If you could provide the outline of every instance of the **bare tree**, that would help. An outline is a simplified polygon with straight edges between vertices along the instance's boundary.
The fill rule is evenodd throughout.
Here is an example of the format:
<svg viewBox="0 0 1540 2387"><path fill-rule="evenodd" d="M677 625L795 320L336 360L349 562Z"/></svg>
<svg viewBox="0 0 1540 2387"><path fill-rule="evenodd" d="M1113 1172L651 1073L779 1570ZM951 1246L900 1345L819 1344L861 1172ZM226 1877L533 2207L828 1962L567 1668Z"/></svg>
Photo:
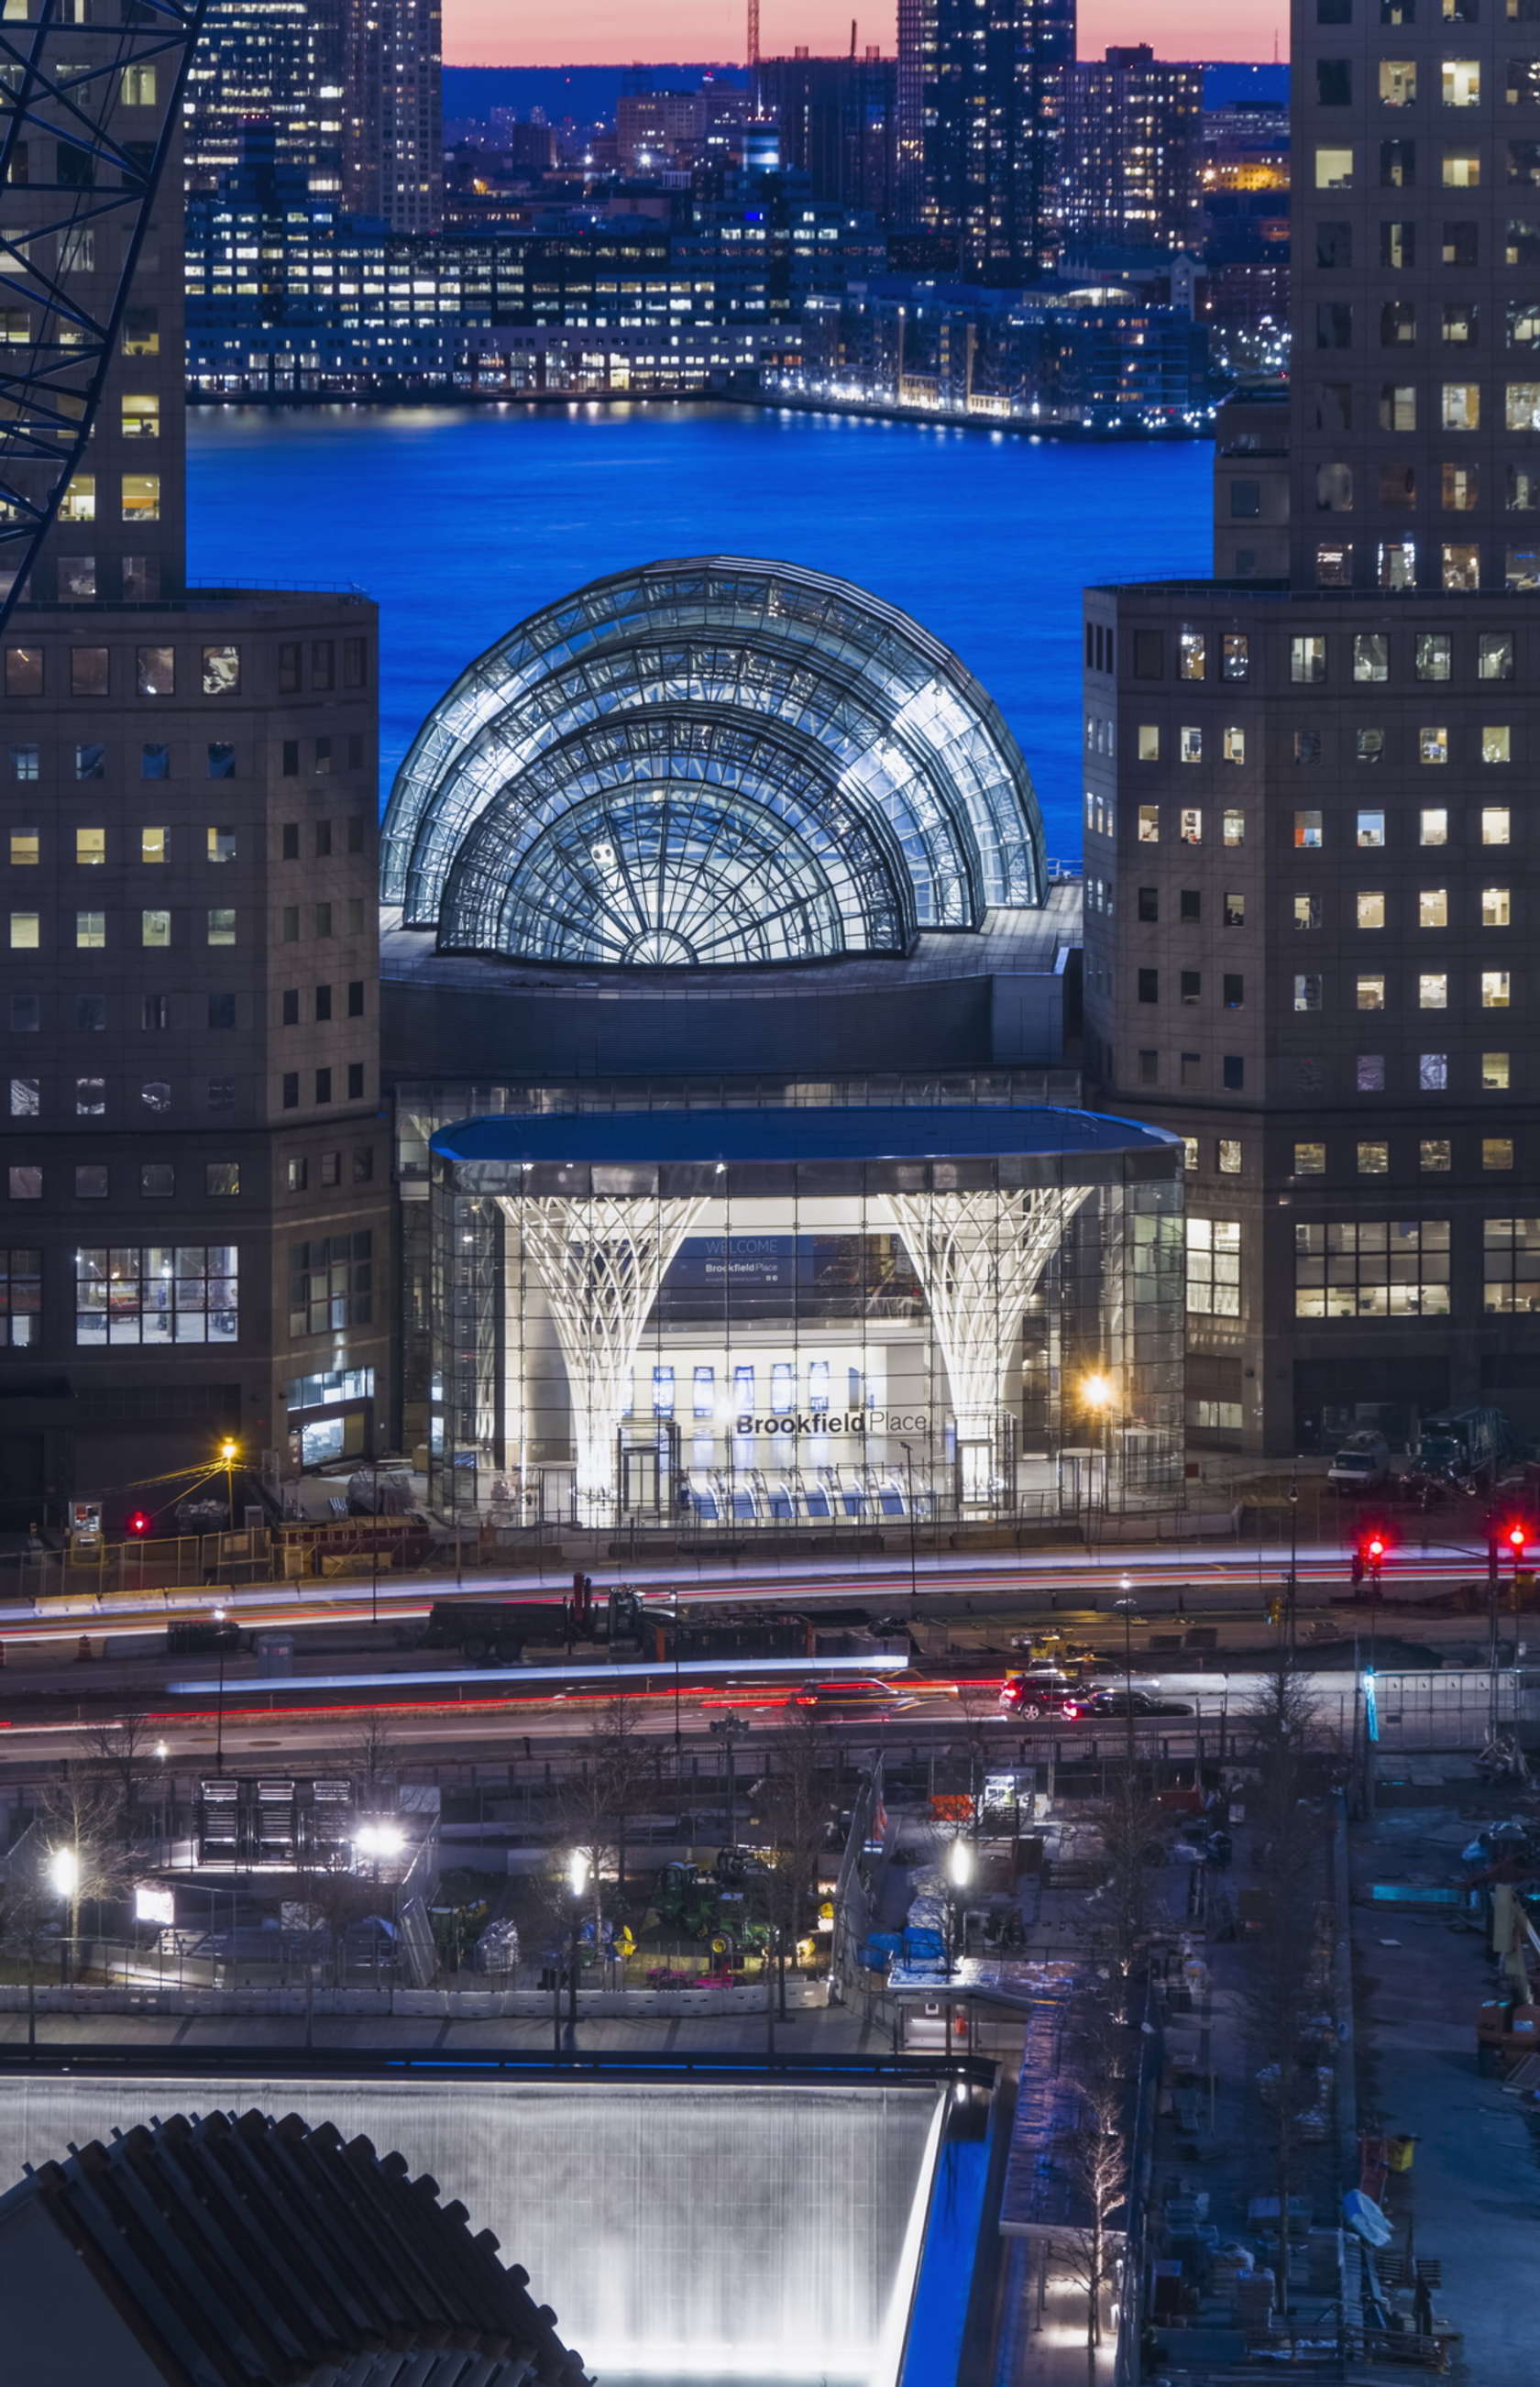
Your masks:
<svg viewBox="0 0 1540 2387"><path fill-rule="evenodd" d="M101 1905L124 1897L143 1869L143 1855L134 1843L123 1804L121 1777L85 1762L68 1761L43 1785L38 1802L38 1820L44 1850L44 1865L57 1872L68 1864L69 1887L60 1893L67 1899L69 1941L72 1952L79 1939L81 1909L89 1902L96 1907L99 1924Z"/></svg>
<svg viewBox="0 0 1540 2387"><path fill-rule="evenodd" d="M28 2000L28 2048L36 2044L36 1989L39 1966L49 1945L56 1938L60 1909L58 1896L44 1880L42 1868L45 1859L45 1847L38 1825L34 1821L0 1863L0 1949L25 1967Z"/></svg>
<svg viewBox="0 0 1540 2387"><path fill-rule="evenodd" d="M592 1716L584 1764L593 1774L592 1804L607 1829L614 1858L618 1896L624 1901L626 1885L626 1859L632 1821L658 1784L659 1748L641 1734L638 1712L633 1701L618 1698L608 1701Z"/></svg>
<svg viewBox="0 0 1540 2387"><path fill-rule="evenodd" d="M156 1734L148 1712L143 1707L122 1710L114 1720L88 1727L82 1737L93 1766L116 1787L119 1819L123 1838L132 1838L136 1831L143 1787L151 1774Z"/></svg>
<svg viewBox="0 0 1540 2387"><path fill-rule="evenodd" d="M1156 1915L1158 1870L1170 1838L1170 1820L1156 1803L1140 1770L1124 1768L1114 1779L1107 1796L1096 1805L1093 1819L1107 1871L1097 1906L1108 1953L1121 1985L1119 2019L1128 2019L1130 1985L1143 1955Z"/></svg>
<svg viewBox="0 0 1540 2387"><path fill-rule="evenodd" d="M756 1878L757 1899L770 1932L777 1985L777 2010L782 2020L788 2016L786 1954L815 1914L818 1871L833 1800L832 1749L815 1710L791 1709L786 1724L764 1739L764 1771L755 1790L755 1823L766 1870Z"/></svg>
<svg viewBox="0 0 1540 2387"><path fill-rule="evenodd" d="M323 1929L334 1988L345 1986L347 1940L348 1930L376 1910L381 1897L378 1885L342 1863L334 1868L315 1867L297 1873L295 1883L295 1901L305 1908L311 1924Z"/></svg>
<svg viewBox="0 0 1540 2387"><path fill-rule="evenodd" d="M1279 2207L1279 2261L1275 2300L1281 2314L1290 2310L1291 2202L1294 2191L1303 2117L1316 2099L1317 2080L1301 2061L1301 2043L1323 1992L1310 1963L1321 1891L1327 1821L1310 1796L1319 1730L1319 1703L1282 1649L1269 1666L1246 1713L1259 1840L1261 1913L1243 1977L1242 1993L1248 2032L1262 2078L1276 2083L1276 2095L1267 2102L1273 2141L1275 2191Z"/></svg>
<svg viewBox="0 0 1540 2387"><path fill-rule="evenodd" d="M1069 2174L1085 2216L1068 2248L1071 2277L1085 2292L1087 2368L1092 2387L1095 2386L1105 2305L1120 2274L1124 2233L1113 2226L1127 2199L1130 2174L1129 2145L1131 2056L1130 2034L1100 2009L1086 2014L1068 2075L1079 2108L1067 2152Z"/></svg>
<svg viewBox="0 0 1540 2387"><path fill-rule="evenodd" d="M404 1751L386 1717L373 1711L360 1717L357 1729L341 1752L353 1782L358 1807L372 1812L388 1802L386 1793L394 1793Z"/></svg>

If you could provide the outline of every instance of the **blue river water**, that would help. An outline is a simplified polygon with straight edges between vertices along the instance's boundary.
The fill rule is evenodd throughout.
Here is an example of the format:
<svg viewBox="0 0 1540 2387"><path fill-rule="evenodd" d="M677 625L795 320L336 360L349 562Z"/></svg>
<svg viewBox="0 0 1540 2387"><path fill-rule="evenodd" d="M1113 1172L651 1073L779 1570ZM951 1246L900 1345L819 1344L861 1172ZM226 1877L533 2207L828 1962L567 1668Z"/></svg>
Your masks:
<svg viewBox="0 0 1540 2387"><path fill-rule="evenodd" d="M646 407L618 402L536 410L385 408L194 410L189 432L190 565L196 582L358 585L378 599L382 618L382 793L423 714L470 661L526 613L600 575L658 558L724 551L781 559L844 575L911 613L957 651L996 700L1025 749L1043 810L1051 854L1079 856L1080 588L1089 582L1202 574L1208 569L1210 447L1204 443L1072 444L1006 434L693 403Z"/></svg>

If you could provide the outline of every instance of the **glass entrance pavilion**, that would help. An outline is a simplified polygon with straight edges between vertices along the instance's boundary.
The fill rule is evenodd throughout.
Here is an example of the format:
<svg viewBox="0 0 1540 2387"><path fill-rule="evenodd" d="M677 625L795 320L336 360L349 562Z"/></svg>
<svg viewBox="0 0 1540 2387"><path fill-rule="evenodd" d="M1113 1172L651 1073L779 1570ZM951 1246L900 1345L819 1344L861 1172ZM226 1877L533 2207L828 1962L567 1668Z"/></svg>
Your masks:
<svg viewBox="0 0 1540 2387"><path fill-rule="evenodd" d="M1180 1479L1184 1253L1180 1141L1137 1123L1055 1107L831 1108L498 1115L449 1126L432 1139L433 1357L432 1461L435 1498L452 1506L493 1498L529 1523L692 1528L827 1527L920 1517L1000 1522L1171 1497Z"/></svg>

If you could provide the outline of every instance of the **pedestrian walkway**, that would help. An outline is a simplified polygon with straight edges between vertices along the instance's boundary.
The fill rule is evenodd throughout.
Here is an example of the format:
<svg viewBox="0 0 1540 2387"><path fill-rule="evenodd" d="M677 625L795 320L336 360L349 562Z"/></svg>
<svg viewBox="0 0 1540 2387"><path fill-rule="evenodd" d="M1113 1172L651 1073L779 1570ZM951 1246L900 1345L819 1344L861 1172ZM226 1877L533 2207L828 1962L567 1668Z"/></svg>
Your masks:
<svg viewBox="0 0 1540 2387"><path fill-rule="evenodd" d="M1533 2387L1540 2369L1540 2269L1534 2261L1534 2230L1540 2216L1540 2157L1535 2110L1477 2071L1474 2028L1477 2005L1489 1993L1491 1972L1483 1933L1451 1922L1447 1910L1420 1913L1407 1903L1370 1904L1362 1895L1371 1880L1446 1887L1459 1876L1459 1852L1478 1826L1471 1814L1421 1806L1382 1810L1371 1827L1356 1836L1354 1941L1362 2119L1416 2139L1412 2171L1391 2176L1386 2193L1396 2254L1438 2263L1441 2278L1433 2310L1460 2332L1460 2368L1472 2387Z"/></svg>

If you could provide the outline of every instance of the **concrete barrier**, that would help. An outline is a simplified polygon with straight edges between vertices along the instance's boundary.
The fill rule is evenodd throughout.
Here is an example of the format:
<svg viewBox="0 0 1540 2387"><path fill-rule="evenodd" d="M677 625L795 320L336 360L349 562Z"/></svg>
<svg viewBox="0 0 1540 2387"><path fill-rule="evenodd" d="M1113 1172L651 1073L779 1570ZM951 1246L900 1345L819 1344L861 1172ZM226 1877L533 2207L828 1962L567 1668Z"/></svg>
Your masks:
<svg viewBox="0 0 1540 2387"><path fill-rule="evenodd" d="M470 2021L551 2017L554 1994L548 1990L324 1989L308 1996L303 1989L270 1989L236 1987L226 1990L163 1988L148 1983L142 1986L37 1988L32 2009L39 2014L96 2014L157 2013L208 2017L227 2015L369 2019L384 2017ZM736 1989L578 1990L578 2019L743 2015L765 2011L765 1988L759 1983ZM827 1981L822 1978L787 1982L788 2004L800 2012L827 2004ZM25 1986L0 1986L0 2013L27 2013L30 2002ZM563 1989L561 2003L565 2014L568 1995Z"/></svg>

